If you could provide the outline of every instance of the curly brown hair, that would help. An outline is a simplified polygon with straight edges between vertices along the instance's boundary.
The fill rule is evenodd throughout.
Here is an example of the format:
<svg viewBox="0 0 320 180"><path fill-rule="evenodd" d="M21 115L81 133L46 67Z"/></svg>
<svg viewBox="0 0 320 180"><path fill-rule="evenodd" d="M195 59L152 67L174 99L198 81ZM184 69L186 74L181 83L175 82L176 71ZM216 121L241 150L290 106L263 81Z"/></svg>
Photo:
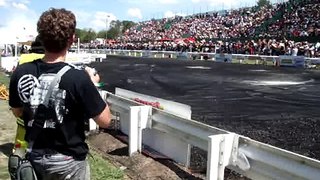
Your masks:
<svg viewBox="0 0 320 180"><path fill-rule="evenodd" d="M37 29L40 38L46 51L54 53L60 52L66 48L69 44L71 39L75 33L76 25L76 20L75 16L72 12L65 9L64 8L60 9L50 8L50 9L44 12L43 12L38 21L37 25Z"/></svg>

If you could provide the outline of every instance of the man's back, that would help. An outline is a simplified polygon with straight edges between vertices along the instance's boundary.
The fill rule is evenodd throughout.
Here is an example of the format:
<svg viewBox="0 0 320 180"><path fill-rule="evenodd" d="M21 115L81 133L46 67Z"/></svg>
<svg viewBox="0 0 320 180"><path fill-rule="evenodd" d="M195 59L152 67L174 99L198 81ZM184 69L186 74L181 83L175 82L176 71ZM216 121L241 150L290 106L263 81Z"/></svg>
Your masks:
<svg viewBox="0 0 320 180"><path fill-rule="evenodd" d="M11 78L10 85L9 104L15 117L22 117L26 128L26 133L25 138L28 143L28 150L27 157L33 166L38 179L90 179L90 171L86 157L88 148L85 142L84 127L84 122L92 117L100 127L104 128L108 127L111 117L109 108L100 95L93 83L98 83L100 79L98 75L86 69L86 71L74 69L69 70L65 62L67 51L75 40L76 22L75 14L63 8L61 9L50 8L50 9L42 13L37 23L38 36L44 48L44 57L40 60L18 66Z"/></svg>
<svg viewBox="0 0 320 180"><path fill-rule="evenodd" d="M56 73L68 64L62 62L50 64L37 59L36 61L19 66L14 73L10 85L10 106L15 107L22 103L24 110L23 118L26 129L26 135L25 139L28 141L32 140L34 129L35 128L32 123L35 115L29 112L46 113L47 119L43 123L43 128L38 136L35 140L33 147L34 152L38 149L51 149L64 154L73 156L78 159L85 159L88 149L85 143L85 121L98 115L102 112L106 105L88 76L85 71L73 68L63 75L59 84L54 89L50 101L51 107L55 110L54 114L57 121L53 120L53 118L49 117L47 112L37 111L47 92L48 88Z"/></svg>

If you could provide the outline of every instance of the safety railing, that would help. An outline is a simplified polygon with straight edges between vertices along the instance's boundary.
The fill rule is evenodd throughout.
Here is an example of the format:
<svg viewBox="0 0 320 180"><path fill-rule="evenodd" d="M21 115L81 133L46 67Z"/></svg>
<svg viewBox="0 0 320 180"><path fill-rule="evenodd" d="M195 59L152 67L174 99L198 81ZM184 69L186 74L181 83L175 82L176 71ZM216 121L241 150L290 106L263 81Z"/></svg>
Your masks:
<svg viewBox="0 0 320 180"><path fill-rule="evenodd" d="M221 62L225 62L242 63L270 65L275 65L276 61L279 60L279 56L254 55L242 54L222 54L218 53L198 52L188 52L166 51L162 51L140 50L134 50L112 49L80 49L78 53L82 52L101 55L101 57L109 55L130 56L134 57L161 58L168 58L188 60L211 60ZM305 58L306 65L316 65L320 64L320 58ZM76 50L73 51L77 52Z"/></svg>
<svg viewBox="0 0 320 180"><path fill-rule="evenodd" d="M103 90L101 93L110 106L113 115L119 122L121 131L128 135L129 139L129 156L137 152L141 152L143 145L147 145L157 151L171 158L179 163L189 166L190 160L190 147L193 146L199 147L207 152L207 171L206 178L212 180L224 178L224 172L225 168L231 169L249 178L256 179L318 179L320 176L320 161L313 159L291 152L266 144L253 140L249 138L192 120L173 113L168 112L166 107L162 109L144 105L130 98L126 98L116 93L113 94Z"/></svg>

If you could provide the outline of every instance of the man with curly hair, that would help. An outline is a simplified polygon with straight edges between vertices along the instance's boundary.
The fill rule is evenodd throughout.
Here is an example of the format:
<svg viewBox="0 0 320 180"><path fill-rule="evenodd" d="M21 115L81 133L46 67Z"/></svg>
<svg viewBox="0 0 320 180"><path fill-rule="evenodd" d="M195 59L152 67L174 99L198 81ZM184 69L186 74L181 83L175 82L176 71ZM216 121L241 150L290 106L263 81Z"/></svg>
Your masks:
<svg viewBox="0 0 320 180"><path fill-rule="evenodd" d="M90 179L90 172L88 163L86 159L88 151L88 147L85 141L85 123L89 118L93 118L98 125L102 128L108 127L111 117L109 108L100 95L94 84L98 82L100 78L97 74L89 70L86 71L73 67L65 62L67 52L75 38L76 20L75 16L72 12L65 9L58 9L52 8L43 13L37 23L37 30L45 51L44 57L35 61L18 66L11 77L10 84L10 92L9 103L15 116L20 117L23 119L26 130L25 140L28 142L27 157L32 164L38 179L58 180L67 179L81 179L86 180Z"/></svg>

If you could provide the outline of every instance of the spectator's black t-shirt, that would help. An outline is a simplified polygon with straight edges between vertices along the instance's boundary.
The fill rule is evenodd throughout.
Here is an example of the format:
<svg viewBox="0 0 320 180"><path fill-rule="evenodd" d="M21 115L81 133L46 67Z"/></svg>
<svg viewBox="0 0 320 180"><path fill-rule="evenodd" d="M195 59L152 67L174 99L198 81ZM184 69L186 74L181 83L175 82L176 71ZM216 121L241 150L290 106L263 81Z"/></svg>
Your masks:
<svg viewBox="0 0 320 180"><path fill-rule="evenodd" d="M55 87L51 96L50 103L56 113L56 119L54 122L49 116L45 122L43 127L34 142L33 148L34 152L38 149L48 149L56 151L63 154L72 156L77 159L81 160L85 159L89 148L85 142L85 121L100 114L104 109L106 105L96 88L90 79L89 75L83 70L72 68L63 75L59 84ZM41 60L19 65L12 75L10 82L9 95L9 105L14 108L24 107L23 119L26 129L26 134L25 139L29 143L35 133L33 122L34 116L30 115L36 111L43 100L46 94L49 85L57 72L68 64L63 62L55 63L46 63Z"/></svg>

